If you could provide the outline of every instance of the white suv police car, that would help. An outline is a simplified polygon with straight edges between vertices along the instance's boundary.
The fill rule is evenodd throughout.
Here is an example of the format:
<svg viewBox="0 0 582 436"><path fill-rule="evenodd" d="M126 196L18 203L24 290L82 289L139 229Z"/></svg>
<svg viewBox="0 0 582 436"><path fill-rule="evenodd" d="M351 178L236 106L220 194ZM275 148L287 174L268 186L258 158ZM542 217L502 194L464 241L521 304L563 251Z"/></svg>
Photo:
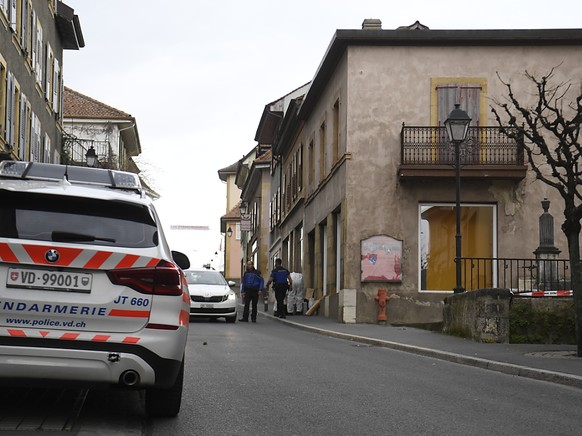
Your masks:
<svg viewBox="0 0 582 436"><path fill-rule="evenodd" d="M44 381L60 383L71 382L85 386L113 385L145 390L146 413L151 416L174 416L179 412L182 394L185 347L189 324L189 294L183 271L190 266L186 255L170 251L151 200L144 192L136 174L103 169L5 160L0 165L0 383L35 385Z"/></svg>

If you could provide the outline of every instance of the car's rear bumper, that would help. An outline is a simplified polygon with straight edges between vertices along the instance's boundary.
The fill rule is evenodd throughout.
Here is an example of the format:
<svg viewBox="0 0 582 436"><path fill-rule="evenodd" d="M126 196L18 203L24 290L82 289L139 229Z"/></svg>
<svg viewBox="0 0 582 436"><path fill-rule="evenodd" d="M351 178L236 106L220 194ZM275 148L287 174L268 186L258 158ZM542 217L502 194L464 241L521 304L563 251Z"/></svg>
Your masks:
<svg viewBox="0 0 582 436"><path fill-rule="evenodd" d="M167 388L173 385L179 372L182 356L178 359L164 358L139 345L115 343L100 343L80 341L52 340L29 338L0 337L0 379L25 380L50 380L68 382L81 385L110 384L136 388L147 387Z"/></svg>

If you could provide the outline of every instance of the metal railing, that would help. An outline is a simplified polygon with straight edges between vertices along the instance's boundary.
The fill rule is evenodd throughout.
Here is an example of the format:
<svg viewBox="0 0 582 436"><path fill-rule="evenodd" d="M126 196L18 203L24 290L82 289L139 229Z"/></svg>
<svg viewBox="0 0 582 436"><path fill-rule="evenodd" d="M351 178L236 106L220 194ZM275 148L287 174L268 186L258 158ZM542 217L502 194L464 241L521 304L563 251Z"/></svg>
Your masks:
<svg viewBox="0 0 582 436"><path fill-rule="evenodd" d="M509 138L501 132L500 127L470 127L465 141L460 144L460 154L461 164L466 165L524 165L524 153L515 140ZM454 146L448 138L445 127L407 126L403 125L401 132L401 157L403 165L454 165Z"/></svg>
<svg viewBox="0 0 582 436"><path fill-rule="evenodd" d="M509 289L515 294L535 292L564 291L571 292L570 265L568 259L528 259L506 258L461 258L463 288L468 291L486 288L498 288Z"/></svg>

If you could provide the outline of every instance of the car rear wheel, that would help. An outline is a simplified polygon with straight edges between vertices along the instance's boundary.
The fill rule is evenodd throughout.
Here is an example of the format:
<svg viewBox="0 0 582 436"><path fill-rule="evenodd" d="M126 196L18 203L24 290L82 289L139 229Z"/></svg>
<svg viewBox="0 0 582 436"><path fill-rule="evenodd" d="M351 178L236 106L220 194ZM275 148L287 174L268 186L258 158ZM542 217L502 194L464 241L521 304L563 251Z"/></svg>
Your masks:
<svg viewBox="0 0 582 436"><path fill-rule="evenodd" d="M174 417L179 413L181 405L184 373L184 359L183 359L174 385L167 389L153 388L147 388L145 392L145 407L147 416L152 417Z"/></svg>
<svg viewBox="0 0 582 436"><path fill-rule="evenodd" d="M236 315L231 317L226 317L225 319L227 323L235 323L237 318Z"/></svg>

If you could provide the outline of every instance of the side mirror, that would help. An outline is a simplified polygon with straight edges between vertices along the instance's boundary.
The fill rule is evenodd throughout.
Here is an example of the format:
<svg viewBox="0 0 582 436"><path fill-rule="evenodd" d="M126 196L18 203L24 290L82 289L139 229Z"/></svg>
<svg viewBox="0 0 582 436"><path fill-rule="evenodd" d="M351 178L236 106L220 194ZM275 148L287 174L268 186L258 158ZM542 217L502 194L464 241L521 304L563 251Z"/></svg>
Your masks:
<svg viewBox="0 0 582 436"><path fill-rule="evenodd" d="M180 252L171 250L171 254L174 261L182 270L186 270L190 268L190 262L188 257L184 254Z"/></svg>
<svg viewBox="0 0 582 436"><path fill-rule="evenodd" d="M228 286L231 287L235 286L236 283L233 281L228 281Z"/></svg>

